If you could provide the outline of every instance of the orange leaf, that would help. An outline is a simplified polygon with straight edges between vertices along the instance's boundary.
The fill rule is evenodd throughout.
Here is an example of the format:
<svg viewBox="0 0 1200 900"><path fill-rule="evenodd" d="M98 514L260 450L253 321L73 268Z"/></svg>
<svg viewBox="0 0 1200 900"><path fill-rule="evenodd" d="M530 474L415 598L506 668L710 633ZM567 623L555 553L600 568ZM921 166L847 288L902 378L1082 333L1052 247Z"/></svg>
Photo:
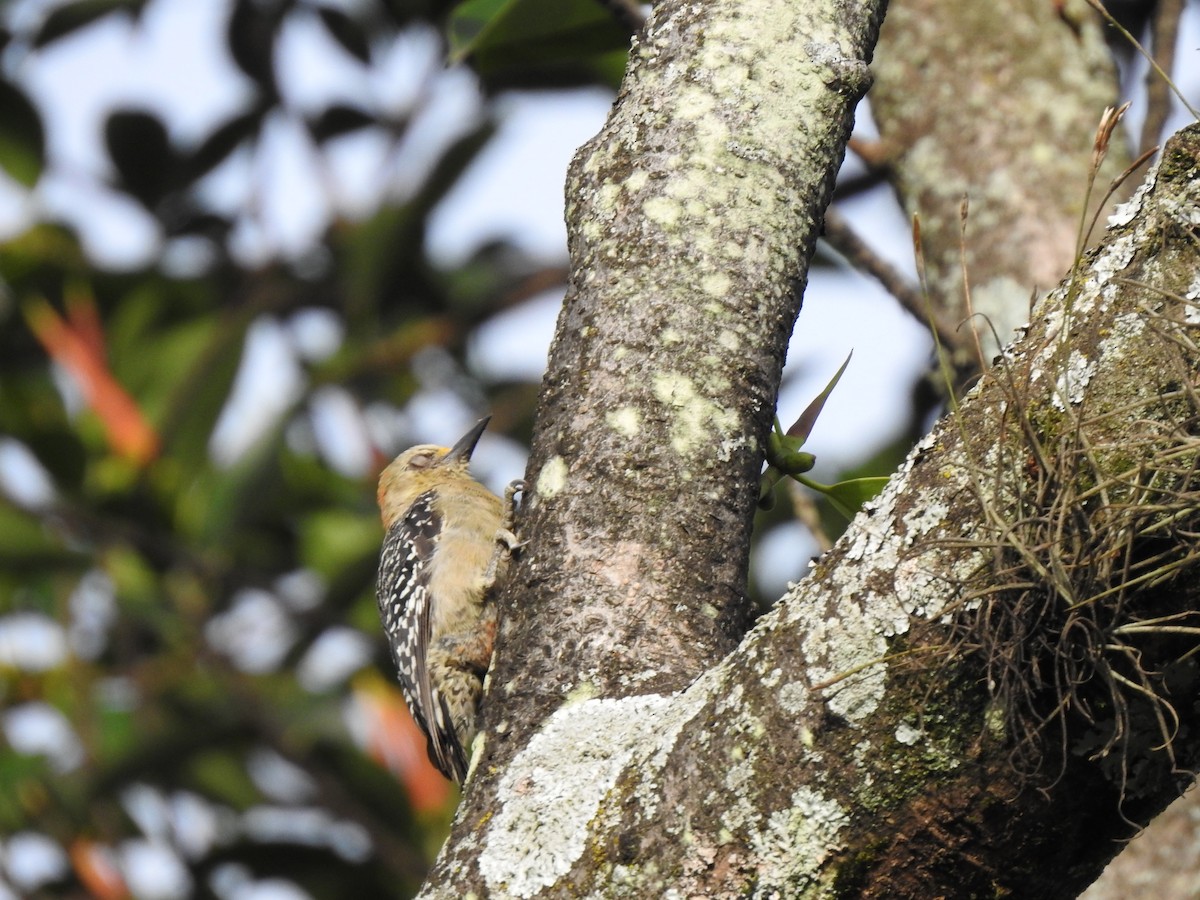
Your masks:
<svg viewBox="0 0 1200 900"><path fill-rule="evenodd" d="M135 402L111 373L104 355L103 338L92 300L82 301L76 292L71 299L71 323L66 322L43 298L30 298L25 305L25 315L31 329L50 357L67 371L80 387L88 404L103 422L111 450L137 465L144 466L156 457L159 449L158 436L146 420Z"/></svg>
<svg viewBox="0 0 1200 900"><path fill-rule="evenodd" d="M69 850L69 855L76 874L85 889L97 900L129 900L132 896L112 856L111 850L105 846L85 838L79 838L73 842Z"/></svg>
<svg viewBox="0 0 1200 900"><path fill-rule="evenodd" d="M425 812L444 808L450 794L450 785L428 758L426 738L414 721L398 689L386 682L375 673L365 673L354 681L354 698L364 713L367 724L367 752L374 760L394 774L403 784L415 811Z"/></svg>

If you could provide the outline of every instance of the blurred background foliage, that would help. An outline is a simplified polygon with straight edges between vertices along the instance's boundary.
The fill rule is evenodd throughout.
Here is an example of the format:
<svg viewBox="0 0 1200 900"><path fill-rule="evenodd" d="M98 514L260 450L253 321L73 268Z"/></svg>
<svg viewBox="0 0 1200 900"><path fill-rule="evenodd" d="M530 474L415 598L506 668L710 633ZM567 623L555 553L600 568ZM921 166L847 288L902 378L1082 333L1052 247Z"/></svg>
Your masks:
<svg viewBox="0 0 1200 900"><path fill-rule="evenodd" d="M429 216L496 132L493 102L507 88L614 87L621 75L629 31L594 0L358 0L232 0L227 5L227 54L250 86L242 109L195 140L180 141L162 113L142 107L112 108L101 129L108 172L99 188L122 195L150 221L151 261L132 269L99 266L74 225L37 207L39 185L56 164L47 151L45 115L23 79L28 62L118 17L137 28L158 0L81 0L0 6L0 163L8 197L33 198L28 224L0 247L0 897L395 897L413 894L442 839L457 797L430 765L399 697L378 623L373 584L380 539L373 478L388 458L419 437L414 399L443 405L457 426L490 409L493 433L527 437L537 385L478 378L466 360L467 344L480 324L565 281L565 271L495 242L452 269L432 263L424 241ZM301 125L317 171L341 137L373 132L399 160L433 90L434 70L403 105L362 99L301 108L290 99L281 34L300 18L318 22L350 62L371 70L415 35L476 74L482 113L415 170L421 177L401 192L381 182L373 208L330 215L319 245L298 254L244 251L244 236L264 229L253 192L240 206L210 203L205 181L237 157L270 168L265 132L279 119ZM287 357L246 361L256 334L273 336Z"/></svg>

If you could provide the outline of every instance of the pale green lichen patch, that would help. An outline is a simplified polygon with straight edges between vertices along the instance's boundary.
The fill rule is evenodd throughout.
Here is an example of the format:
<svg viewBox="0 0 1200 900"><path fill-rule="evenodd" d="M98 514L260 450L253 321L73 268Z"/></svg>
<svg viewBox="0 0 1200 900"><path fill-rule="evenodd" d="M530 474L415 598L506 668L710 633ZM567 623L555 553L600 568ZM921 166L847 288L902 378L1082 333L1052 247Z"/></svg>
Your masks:
<svg viewBox="0 0 1200 900"><path fill-rule="evenodd" d="M673 701L668 697L652 695L619 699L594 699L567 705L556 711L507 769L497 792L504 803L482 835L482 849L478 858L479 870L494 895L530 898L569 872L585 851L590 824L618 777L639 750L645 752L648 735L654 735L658 717Z"/></svg>
<svg viewBox="0 0 1200 900"><path fill-rule="evenodd" d="M573 690L568 693L563 704L570 704L582 702L593 699L598 695L598 688L596 684L589 680L582 680Z"/></svg>
<svg viewBox="0 0 1200 900"><path fill-rule="evenodd" d="M674 414L671 426L671 444L676 453L685 457L694 454L703 444L714 444L719 447L737 429L738 421L736 414L699 393L691 379L679 373L661 373L655 376L653 386L654 394L659 401L673 410Z"/></svg>
<svg viewBox="0 0 1200 900"><path fill-rule="evenodd" d="M623 192L621 186L606 182L598 187L594 196L596 208L609 219L621 200Z"/></svg>
<svg viewBox="0 0 1200 900"><path fill-rule="evenodd" d="M908 610L894 591L878 592L871 585L881 574L890 585L901 558L902 535L898 534L894 512L894 496L902 489L906 474L892 482L876 502L873 516L860 513L847 536L850 541L847 559L865 561L863 566L846 566L831 574L821 591L839 599L833 612L823 603L812 603L808 592L815 590L811 582L802 582L786 597L779 611L785 623L802 635L801 648L812 682L826 685L820 693L830 711L852 723L862 722L880 707L886 688L888 639L907 632L910 626Z"/></svg>
<svg viewBox="0 0 1200 900"><path fill-rule="evenodd" d="M1139 340L1146 327L1146 318L1138 313L1125 313L1114 317L1108 336L1100 344L1100 355L1110 362L1121 359L1139 350Z"/></svg>
<svg viewBox="0 0 1200 900"><path fill-rule="evenodd" d="M537 480L536 495L544 499L550 499L557 495L566 485L568 473L568 468L564 459L557 455L548 460L542 469Z"/></svg>
<svg viewBox="0 0 1200 900"><path fill-rule="evenodd" d="M727 63L713 73L712 82L712 89L719 95L725 97L735 97L745 90L750 79L750 70L744 65L733 63Z"/></svg>
<svg viewBox="0 0 1200 900"><path fill-rule="evenodd" d="M803 631L802 650L810 663L808 674L815 683L829 683L824 693L827 708L832 712L850 722L859 722L873 714L882 701L886 687L886 669L883 664L887 649L887 643L872 615L865 609L866 603L842 602L837 619L821 615L801 616L807 620L807 631Z"/></svg>
<svg viewBox="0 0 1200 900"><path fill-rule="evenodd" d="M906 613L923 618L932 620L942 616L951 597L946 590L945 576L935 575L928 558L923 556L913 556L901 560L896 569L896 585L897 599ZM978 564L972 563L971 572Z"/></svg>
<svg viewBox="0 0 1200 900"><path fill-rule="evenodd" d="M758 866L758 878L755 888L755 896L798 896L797 890L814 885L821 865L839 849L837 836L849 823L849 815L841 805L808 786L802 786L792 794L789 805L769 815L764 827L752 835L751 843Z"/></svg>
<svg viewBox="0 0 1200 900"><path fill-rule="evenodd" d="M1130 199L1122 204L1118 205L1107 221L1110 228L1122 227L1133 221L1141 212L1144 199L1156 181L1159 163L1155 162L1145 180L1138 188Z"/></svg>
<svg viewBox="0 0 1200 900"><path fill-rule="evenodd" d="M894 734L896 741L904 745L909 746L914 745L923 737L924 733L921 729L907 722L901 722L897 727Z"/></svg>
<svg viewBox="0 0 1200 900"><path fill-rule="evenodd" d="M654 196L645 200L642 206L643 212L648 219L662 227L668 228L677 224L683 212L681 204L675 200L662 196Z"/></svg>
<svg viewBox="0 0 1200 900"><path fill-rule="evenodd" d="M1067 404L1078 405L1083 401L1086 388L1094 374L1095 366L1077 349L1073 348L1067 364L1059 376L1051 401L1054 407L1061 411L1066 410Z"/></svg>
<svg viewBox="0 0 1200 900"><path fill-rule="evenodd" d="M692 179L681 177L672 177L665 186L663 192L669 198L679 201L687 214L691 216L691 203L701 194L702 186Z"/></svg>
<svg viewBox="0 0 1200 900"><path fill-rule="evenodd" d="M641 765L648 774L664 768L684 726L702 710L722 685L719 667L700 677L688 690L674 696L646 695L614 699L578 699L557 709L508 768L497 791L504 804L483 833L479 869L494 896L531 897L565 876L584 855L591 828L623 771L631 765ZM639 799L644 816L653 816L663 796L652 775L643 781Z"/></svg>
<svg viewBox="0 0 1200 900"><path fill-rule="evenodd" d="M681 119L701 119L713 112L713 107L717 106L712 94L696 85L691 85L678 92L678 98L674 112Z"/></svg>
<svg viewBox="0 0 1200 900"><path fill-rule="evenodd" d="M1087 288L1080 293L1082 297L1092 296L1095 292L1094 288L1105 285L1124 270L1131 262L1138 246L1138 239L1133 233L1110 241L1105 251L1095 261L1091 275L1088 279ZM1077 310L1085 308L1077 305ZM1083 303L1082 299L1076 303Z"/></svg>
<svg viewBox="0 0 1200 900"><path fill-rule="evenodd" d="M782 710L790 715L796 716L803 712L808 706L810 696L808 688L803 682L797 681L787 683L780 687L776 693L776 700Z"/></svg>
<svg viewBox="0 0 1200 900"><path fill-rule="evenodd" d="M628 191L633 192L638 192L642 190L649 181L649 173L642 169L636 169L629 174L625 181L625 186Z"/></svg>
<svg viewBox="0 0 1200 900"><path fill-rule="evenodd" d="M709 272L701 277L700 285L702 290L708 295L723 298L729 295L732 285L732 279L724 272Z"/></svg>
<svg viewBox="0 0 1200 900"><path fill-rule="evenodd" d="M902 520L906 530L906 543L911 546L917 538L924 536L941 525L949 511L948 505L942 501L936 501L932 503L915 507L905 514Z"/></svg>
<svg viewBox="0 0 1200 900"><path fill-rule="evenodd" d="M636 407L626 406L608 412L605 416L605 420L609 427L624 437L631 438L637 435L640 430L641 422L640 413Z"/></svg>
<svg viewBox="0 0 1200 900"><path fill-rule="evenodd" d="M1184 316L1184 322L1189 325L1195 325L1200 323L1200 291L1200 273L1197 273L1183 296L1187 302L1185 307Z"/></svg>

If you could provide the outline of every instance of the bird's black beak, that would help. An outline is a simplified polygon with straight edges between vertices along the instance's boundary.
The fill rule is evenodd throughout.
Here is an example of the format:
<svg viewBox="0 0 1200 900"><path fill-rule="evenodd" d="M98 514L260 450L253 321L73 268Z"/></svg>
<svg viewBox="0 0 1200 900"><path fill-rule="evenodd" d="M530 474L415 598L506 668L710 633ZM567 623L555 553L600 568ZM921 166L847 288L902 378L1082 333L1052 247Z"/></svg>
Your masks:
<svg viewBox="0 0 1200 900"><path fill-rule="evenodd" d="M475 447L490 421L490 415L484 417L456 442L446 455L442 458L442 462L451 462L459 460L469 460Z"/></svg>

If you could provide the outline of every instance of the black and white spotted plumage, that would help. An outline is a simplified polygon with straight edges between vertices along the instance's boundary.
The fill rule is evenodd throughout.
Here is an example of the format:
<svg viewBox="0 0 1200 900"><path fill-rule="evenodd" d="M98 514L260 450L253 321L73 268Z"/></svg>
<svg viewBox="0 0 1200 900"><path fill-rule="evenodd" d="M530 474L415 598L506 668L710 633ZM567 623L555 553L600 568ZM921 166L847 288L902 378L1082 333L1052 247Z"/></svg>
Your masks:
<svg viewBox="0 0 1200 900"><path fill-rule="evenodd" d="M507 504L469 475L470 455L488 420L484 419L451 448L421 444L402 453L380 475L378 497L385 533L376 590L382 622L395 661L404 698L414 718L429 740L429 757L445 776L461 783L467 775L469 750L476 731L476 717L497 628L493 589L506 574L512 552L518 544L511 531L512 497L518 487L510 486Z"/></svg>
<svg viewBox="0 0 1200 900"><path fill-rule="evenodd" d="M442 522L434 507L434 493L432 489L419 496L406 513L389 528L383 543L377 587L377 597L382 621L396 667L403 696L415 721L427 737L429 757L448 778L461 783L467 772L466 752L454 727L452 715L445 700L433 686L427 658L432 638L432 598L430 588L431 565Z"/></svg>

